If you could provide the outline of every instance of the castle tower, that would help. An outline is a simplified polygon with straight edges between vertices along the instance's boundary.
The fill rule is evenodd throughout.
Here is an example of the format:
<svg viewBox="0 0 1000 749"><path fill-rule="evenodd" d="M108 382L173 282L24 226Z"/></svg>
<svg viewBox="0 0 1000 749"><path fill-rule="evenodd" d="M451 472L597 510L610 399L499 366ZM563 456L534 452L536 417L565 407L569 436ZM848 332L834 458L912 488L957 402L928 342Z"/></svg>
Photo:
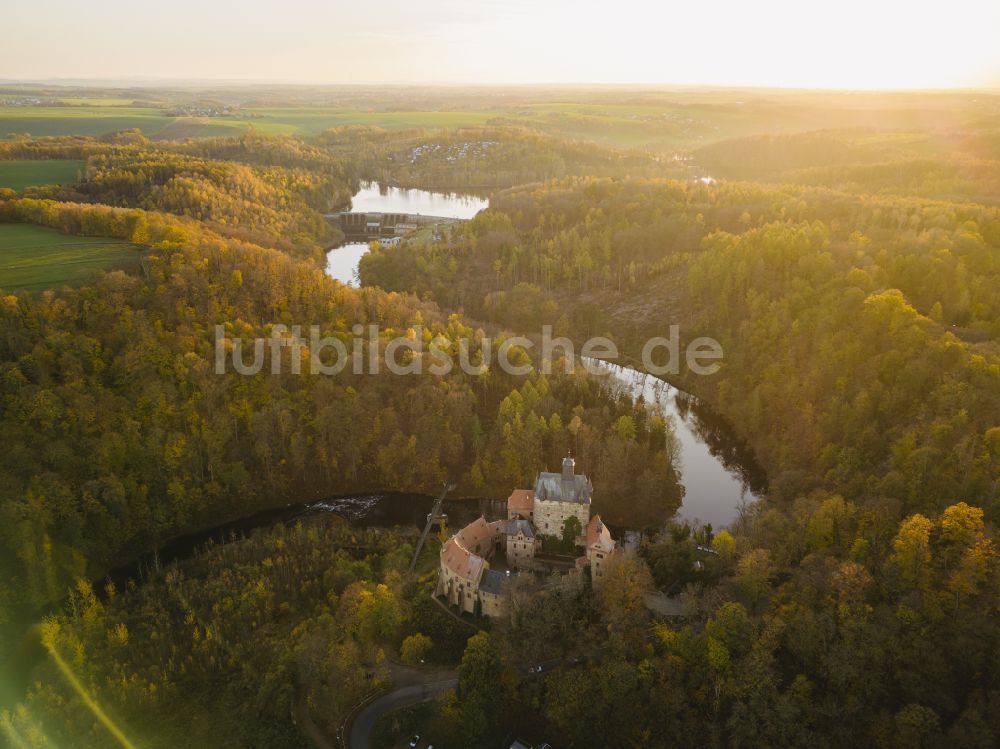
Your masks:
<svg viewBox="0 0 1000 749"><path fill-rule="evenodd" d="M533 497L533 511L532 522L536 530L542 535L559 536L563 531L565 521L571 516L576 517L582 529L589 522L591 501L592 485L585 475L575 474L575 461L571 455L567 455L563 460L560 472L542 472L537 475Z"/></svg>
<svg viewBox="0 0 1000 749"><path fill-rule="evenodd" d="M565 482L573 482L575 473L575 460L568 454L564 459L562 465L562 480Z"/></svg>

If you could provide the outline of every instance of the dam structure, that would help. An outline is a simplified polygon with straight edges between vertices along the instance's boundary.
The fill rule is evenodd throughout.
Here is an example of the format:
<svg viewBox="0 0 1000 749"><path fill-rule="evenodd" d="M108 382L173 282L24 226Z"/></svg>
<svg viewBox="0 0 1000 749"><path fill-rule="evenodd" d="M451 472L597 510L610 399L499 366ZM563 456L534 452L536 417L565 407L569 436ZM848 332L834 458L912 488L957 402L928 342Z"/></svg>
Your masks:
<svg viewBox="0 0 1000 749"><path fill-rule="evenodd" d="M354 212L346 211L326 214L326 218L339 226L344 233L346 241L352 242L390 239L404 235L420 226L430 224L456 223L462 219L417 214L378 212Z"/></svg>

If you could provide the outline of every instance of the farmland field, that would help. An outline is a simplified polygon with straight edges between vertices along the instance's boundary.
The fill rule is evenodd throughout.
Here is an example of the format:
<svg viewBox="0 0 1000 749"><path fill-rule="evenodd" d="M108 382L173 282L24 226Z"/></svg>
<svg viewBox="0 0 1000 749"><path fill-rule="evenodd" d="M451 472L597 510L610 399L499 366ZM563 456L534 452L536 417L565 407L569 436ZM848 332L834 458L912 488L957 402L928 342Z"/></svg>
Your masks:
<svg viewBox="0 0 1000 749"><path fill-rule="evenodd" d="M98 271L132 266L138 261L140 249L128 243L111 239L68 236L51 229L22 224L0 224L0 288L6 292L17 291L36 291L64 285L74 285L86 280Z"/></svg>
<svg viewBox="0 0 1000 749"><path fill-rule="evenodd" d="M233 108L228 116L212 114L222 107L210 106L200 115L192 113L203 108L172 94L118 95L111 91L93 98L68 92L58 100L72 106L0 106L0 140L11 133L28 133L34 136L81 135L97 136L116 130L136 128L155 140L233 136L251 129L266 134L293 134L309 138L329 128L347 125L370 125L389 129L410 128L432 129L501 124L522 126L556 136L620 147L667 151L700 147L712 142L762 133L795 132L827 128L885 128L918 130L927 126L950 127L956 122L973 121L989 114L989 101L942 96L930 102L904 92L881 97L858 93L836 101L808 92L746 92L738 98L724 91L648 90L585 92L573 90L500 89L468 98L449 91L429 90L418 95L401 93L386 100L363 90L332 89L320 98L326 101L302 102L300 93L275 91L269 96L250 96L245 89L212 91L211 96ZM193 112L177 117L166 112Z"/></svg>
<svg viewBox="0 0 1000 749"><path fill-rule="evenodd" d="M62 107L29 107L8 106L0 108L0 138L12 133L27 133L33 136L84 135L99 135L116 130L138 128L148 136L156 134L174 119L154 108L136 107L86 106Z"/></svg>
<svg viewBox="0 0 1000 749"><path fill-rule="evenodd" d="M432 129L484 125L492 122L520 125L556 135L621 147L673 148L761 131L760 114L691 109L667 103L629 108L616 104L601 106L555 101L516 104L478 109L372 109L284 106L248 108L230 117L172 117L155 108L110 106L34 107L0 107L0 139L12 133L27 133L33 136L83 135L96 136L117 130L137 128L148 137L158 140L234 136L251 129L267 134L294 134L310 137L330 128L349 125L368 125L391 129L419 128Z"/></svg>
<svg viewBox="0 0 1000 749"><path fill-rule="evenodd" d="M459 111L366 111L316 107L276 107L248 110L257 116L250 122L267 132L276 127L296 131L306 135L314 135L326 129L340 126L357 124L378 126L385 128L428 128L453 127L484 124L491 119L503 114L502 111L463 110Z"/></svg>
<svg viewBox="0 0 1000 749"><path fill-rule="evenodd" d="M0 186L18 190L34 185L65 184L76 181L79 170L83 168L84 162L77 160L11 160L9 161L0 161Z"/></svg>
<svg viewBox="0 0 1000 749"><path fill-rule="evenodd" d="M203 138L241 135L251 129L261 133L270 134L299 133L297 125L261 118L214 117L178 117L153 136L155 140L182 140L188 138Z"/></svg>

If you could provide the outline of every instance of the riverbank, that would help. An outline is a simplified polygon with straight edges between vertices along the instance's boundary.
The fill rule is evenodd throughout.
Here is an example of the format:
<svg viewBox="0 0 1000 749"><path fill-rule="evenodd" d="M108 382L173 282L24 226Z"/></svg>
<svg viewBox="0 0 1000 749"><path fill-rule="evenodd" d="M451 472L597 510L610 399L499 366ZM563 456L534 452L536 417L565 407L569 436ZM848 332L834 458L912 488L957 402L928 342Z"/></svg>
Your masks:
<svg viewBox="0 0 1000 749"><path fill-rule="evenodd" d="M393 242L400 231L405 232L410 225L404 220L408 217L433 217L446 220L468 220L488 206L488 199L468 192L450 192L383 185L376 182L362 182L359 189L352 198L349 209L339 215L358 216L359 228L367 230L369 221L365 214L393 217ZM358 267L361 259L369 250L368 239L364 241L345 241L327 250L326 274L348 285L358 285ZM373 239L382 237L380 229Z"/></svg>

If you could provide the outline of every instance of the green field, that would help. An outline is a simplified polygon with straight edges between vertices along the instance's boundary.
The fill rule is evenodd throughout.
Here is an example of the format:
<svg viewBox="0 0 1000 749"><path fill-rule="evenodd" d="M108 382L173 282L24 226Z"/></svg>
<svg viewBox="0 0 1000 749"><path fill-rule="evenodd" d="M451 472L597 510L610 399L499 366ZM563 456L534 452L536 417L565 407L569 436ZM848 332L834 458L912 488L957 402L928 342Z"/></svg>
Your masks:
<svg viewBox="0 0 1000 749"><path fill-rule="evenodd" d="M302 93L296 89L276 89L261 97L249 89L222 90L204 94L234 108L231 116L169 116L166 111L203 111L194 95L181 96L177 91L137 93L135 99L110 91L67 90L61 100L73 106L0 106L0 139L14 132L37 136L80 135L99 136L115 130L138 128L148 137L160 140L240 135L250 129L267 134L287 133L308 137L341 125L372 125L389 129L408 128L436 129L502 123L531 128L550 135L620 147L668 151L701 147L712 142L762 133L796 132L835 128L885 129L922 131L929 127L952 127L957 123L979 123L992 116L990 99L939 95L931 98L905 93L890 94L828 93L774 90L719 91L705 90L545 90L516 88L476 93L446 90L400 91L390 95L364 90L338 89ZM214 105L206 111L223 111Z"/></svg>
<svg viewBox="0 0 1000 749"><path fill-rule="evenodd" d="M117 130L137 128L150 137L205 137L237 134L251 128L266 133L294 133L313 135L331 127L352 124L368 124L391 128L423 127L432 128L484 124L487 120L504 113L493 111L357 111L318 107L282 107L248 110L249 117L177 118L171 117L154 108L111 106L74 106L70 107L0 107L0 138L16 133L27 133L33 136L84 135L94 136Z"/></svg>
<svg viewBox="0 0 1000 749"><path fill-rule="evenodd" d="M214 117L178 117L163 128L154 136L154 140L182 140L188 138L204 138L240 135L251 129L267 134L294 134L300 132L296 125L260 118Z"/></svg>
<svg viewBox="0 0 1000 749"><path fill-rule="evenodd" d="M79 171L84 167L84 162L76 160L10 160L0 162L0 187L5 187L20 191L26 187L34 185L65 184L77 181Z"/></svg>
<svg viewBox="0 0 1000 749"><path fill-rule="evenodd" d="M137 263L141 249L134 245L118 240L63 235L52 229L23 224L0 224L0 289L6 292L17 291L37 291L64 285L76 285L87 280L100 270L131 267Z"/></svg>
<svg viewBox="0 0 1000 749"><path fill-rule="evenodd" d="M258 116L247 121L268 133L277 127L288 128L306 135L313 135L329 128L353 124L371 125L387 128L438 128L485 124L489 120L503 114L502 111L461 110L457 111L366 111L316 107L276 107L247 110Z"/></svg>
<svg viewBox="0 0 1000 749"><path fill-rule="evenodd" d="M148 136L154 135L175 118L164 115L159 109L138 107L84 106L62 107L9 106L0 108L0 137L5 137L12 133L27 133L33 136L84 135L94 136L117 130L137 128Z"/></svg>
<svg viewBox="0 0 1000 749"><path fill-rule="evenodd" d="M94 106L109 107L113 106L117 107L130 106L134 100L127 98L106 98L74 97L66 97L58 99L60 103L71 106Z"/></svg>
<svg viewBox="0 0 1000 749"><path fill-rule="evenodd" d="M484 125L493 120L513 122L550 133L617 146L630 147L689 143L757 130L752 121L747 127L739 116L685 112L678 114L675 107L636 106L631 108L618 105L600 106L560 102L548 102L527 105L484 109L432 110L370 110L322 107L266 107L245 109L242 116L222 117L172 117L155 108L116 106L28 107L0 107L0 139L16 132L36 136L84 135L97 136L116 130L136 128L154 139L180 139L237 135L250 129L267 134L293 134L312 136L330 128L348 125L371 125L389 129L412 128L434 129ZM735 122L718 132L719 121L729 118Z"/></svg>

